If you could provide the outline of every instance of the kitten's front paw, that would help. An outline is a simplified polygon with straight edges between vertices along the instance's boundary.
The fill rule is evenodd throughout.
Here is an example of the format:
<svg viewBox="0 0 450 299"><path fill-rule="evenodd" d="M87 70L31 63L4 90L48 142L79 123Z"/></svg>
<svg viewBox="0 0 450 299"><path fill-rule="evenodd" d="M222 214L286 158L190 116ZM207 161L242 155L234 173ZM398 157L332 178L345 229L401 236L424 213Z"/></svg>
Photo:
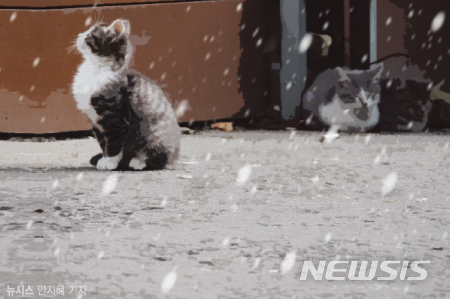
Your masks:
<svg viewBox="0 0 450 299"><path fill-rule="evenodd" d="M112 170L116 169L119 163L120 159L117 159L117 155L116 157L103 157L99 160L98 161L96 167L99 170Z"/></svg>
<svg viewBox="0 0 450 299"><path fill-rule="evenodd" d="M135 157L136 158L131 159L130 164L129 162L129 167L135 170L141 170L145 168L146 166L145 159L144 161L140 159Z"/></svg>

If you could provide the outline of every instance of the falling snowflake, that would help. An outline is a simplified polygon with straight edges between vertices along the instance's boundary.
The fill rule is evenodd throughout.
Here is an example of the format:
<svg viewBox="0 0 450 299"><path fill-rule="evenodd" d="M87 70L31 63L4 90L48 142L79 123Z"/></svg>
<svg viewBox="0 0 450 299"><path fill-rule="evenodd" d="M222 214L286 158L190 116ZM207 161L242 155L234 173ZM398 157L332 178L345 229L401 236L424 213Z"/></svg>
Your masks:
<svg viewBox="0 0 450 299"><path fill-rule="evenodd" d="M89 26L90 25L92 21L92 17L90 15L85 21L85 26Z"/></svg>
<svg viewBox="0 0 450 299"><path fill-rule="evenodd" d="M15 12L13 12L10 17L10 22L14 22L17 16L17 13Z"/></svg>
<svg viewBox="0 0 450 299"><path fill-rule="evenodd" d="M387 18L386 21L386 26L389 26L390 25L392 21L392 17L391 16Z"/></svg>
<svg viewBox="0 0 450 299"><path fill-rule="evenodd" d="M259 256L257 259L256 257L253 267L253 269L255 269L259 266L261 259Z"/></svg>
<svg viewBox="0 0 450 299"><path fill-rule="evenodd" d="M57 257L59 255L60 251L60 247L57 247L55 251L54 252L54 256Z"/></svg>
<svg viewBox="0 0 450 299"><path fill-rule="evenodd" d="M81 181L82 179L84 174L82 173L84 172L80 172L77 176L76 179L77 181Z"/></svg>
<svg viewBox="0 0 450 299"><path fill-rule="evenodd" d="M382 195L384 196L391 192L395 187L397 182L398 176L396 173L392 173L388 175L382 180Z"/></svg>
<svg viewBox="0 0 450 299"><path fill-rule="evenodd" d="M329 22L328 21L324 23L323 28L324 31L328 29L329 25Z"/></svg>
<svg viewBox="0 0 450 299"><path fill-rule="evenodd" d="M33 64L33 65L31 66L36 67L38 66L40 61L40 57L38 57L34 59Z"/></svg>
<svg viewBox="0 0 450 299"><path fill-rule="evenodd" d="M238 176L236 180L238 184L243 184L247 182L251 174L251 168L252 168L250 164L245 164L238 172Z"/></svg>
<svg viewBox="0 0 450 299"><path fill-rule="evenodd" d="M176 282L177 278L177 274L176 269L178 267L174 267L174 269L167 274L163 280L161 286L161 292L164 293L168 293L174 286Z"/></svg>
<svg viewBox="0 0 450 299"><path fill-rule="evenodd" d="M187 100L182 100L178 106L177 105L176 112L175 111L177 118L183 117L186 111L189 110L190 110L189 104Z"/></svg>
<svg viewBox="0 0 450 299"><path fill-rule="evenodd" d="M213 155L209 152L208 152L205 158L205 161L210 161L212 156Z"/></svg>
<svg viewBox="0 0 450 299"><path fill-rule="evenodd" d="M113 174L109 176L108 177L103 184L102 191L102 195L109 195L116 187L118 180L118 176L115 174Z"/></svg>
<svg viewBox="0 0 450 299"><path fill-rule="evenodd" d="M261 38L259 38L256 44L256 47L258 47L262 45L263 39Z"/></svg>
<svg viewBox="0 0 450 299"><path fill-rule="evenodd" d="M433 20L431 26L431 30L432 32L436 32L441 29L441 28L443 25L444 24L446 15L444 11L442 11L438 13Z"/></svg>
<svg viewBox="0 0 450 299"><path fill-rule="evenodd" d="M236 11L239 12L242 10L242 3L239 3L236 8Z"/></svg>
<svg viewBox="0 0 450 299"><path fill-rule="evenodd" d="M330 240L331 238L331 233L327 233L324 238L324 240L327 244Z"/></svg>
<svg viewBox="0 0 450 299"><path fill-rule="evenodd" d="M339 125L332 125L326 133L322 136L320 141L324 141L326 143L331 143L335 140L339 138L340 136L338 133L338 131L340 127Z"/></svg>
<svg viewBox="0 0 450 299"><path fill-rule="evenodd" d="M102 259L104 255L104 251L100 251L97 256L97 259Z"/></svg>
<svg viewBox="0 0 450 299"><path fill-rule="evenodd" d="M361 60L361 63L365 63L366 62L368 58L368 54L364 54Z"/></svg>
<svg viewBox="0 0 450 299"><path fill-rule="evenodd" d="M57 188L59 184L59 180L57 179L53 182L52 187L52 189L56 189Z"/></svg>
<svg viewBox="0 0 450 299"><path fill-rule="evenodd" d="M304 53L308 50L311 45L312 41L313 38L311 34L306 34L302 39L300 42L299 47L299 51L300 53Z"/></svg>
<svg viewBox="0 0 450 299"><path fill-rule="evenodd" d="M281 265L280 269L282 274L285 274L289 272L293 267L295 263L296 256L296 252L294 251L287 253L281 264Z"/></svg>
<svg viewBox="0 0 450 299"><path fill-rule="evenodd" d="M230 243L230 237L226 237L222 242L222 246L225 247Z"/></svg>

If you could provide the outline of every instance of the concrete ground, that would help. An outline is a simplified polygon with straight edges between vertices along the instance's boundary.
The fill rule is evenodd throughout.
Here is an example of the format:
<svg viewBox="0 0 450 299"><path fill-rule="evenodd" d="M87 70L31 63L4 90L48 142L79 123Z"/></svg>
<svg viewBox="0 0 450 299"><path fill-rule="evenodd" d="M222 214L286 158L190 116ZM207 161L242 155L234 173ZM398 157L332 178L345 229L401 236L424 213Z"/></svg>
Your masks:
<svg viewBox="0 0 450 299"><path fill-rule="evenodd" d="M8 296L7 287L30 286L35 293L25 298L38 298L38 287L47 286L47 298L369 298L442 298L450 296L449 212L450 208L450 160L449 137L430 134L388 135L344 135L330 143L320 143L320 133L304 132L211 132L183 137L181 155L177 164L167 170L152 172L117 172L97 171L87 163L100 150L94 139L47 142L0 142L0 298L22 297L18 294ZM319 261L431 261L423 266L428 275L424 281L404 280L338 281L314 280L311 275L305 280L299 280L303 262L310 260L318 265ZM64 295L53 296L48 286L66 286ZM86 286L86 295L76 295L74 286Z"/></svg>

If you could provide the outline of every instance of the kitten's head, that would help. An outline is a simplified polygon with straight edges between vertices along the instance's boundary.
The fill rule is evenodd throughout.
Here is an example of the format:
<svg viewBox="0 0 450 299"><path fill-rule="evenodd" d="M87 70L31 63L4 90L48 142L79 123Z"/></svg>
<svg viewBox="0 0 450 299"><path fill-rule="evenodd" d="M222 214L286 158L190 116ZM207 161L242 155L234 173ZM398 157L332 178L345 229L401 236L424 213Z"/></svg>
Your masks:
<svg viewBox="0 0 450 299"><path fill-rule="evenodd" d="M85 59L93 59L98 58L115 66L120 68L128 65L132 54L132 49L130 41L129 41L130 27L129 21L120 19L118 19L108 26L97 24L93 26L88 30L78 35L76 46Z"/></svg>
<svg viewBox="0 0 450 299"><path fill-rule="evenodd" d="M354 72L354 71L347 72L340 68L336 68L337 83L336 90L336 94L342 108L348 110L362 120L367 120L372 109L376 108L380 98L381 87L380 86L380 76L384 66L381 64L367 71Z"/></svg>

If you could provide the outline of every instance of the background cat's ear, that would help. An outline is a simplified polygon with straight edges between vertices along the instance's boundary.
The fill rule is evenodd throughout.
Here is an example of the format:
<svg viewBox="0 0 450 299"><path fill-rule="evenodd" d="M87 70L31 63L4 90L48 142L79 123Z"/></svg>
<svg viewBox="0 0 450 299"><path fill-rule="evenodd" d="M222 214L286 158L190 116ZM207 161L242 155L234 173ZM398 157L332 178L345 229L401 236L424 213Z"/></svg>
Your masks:
<svg viewBox="0 0 450 299"><path fill-rule="evenodd" d="M375 65L377 66L370 71L373 75L373 80L375 81L379 81L383 70L384 68L382 63Z"/></svg>
<svg viewBox="0 0 450 299"><path fill-rule="evenodd" d="M110 26L110 28L117 30L119 33L119 35L124 35L128 36L130 32L130 24L128 20L118 19L119 20L115 20Z"/></svg>
<svg viewBox="0 0 450 299"><path fill-rule="evenodd" d="M337 82L338 80L339 85L341 88L346 84L350 82L350 79L342 68L338 67L336 69Z"/></svg>

